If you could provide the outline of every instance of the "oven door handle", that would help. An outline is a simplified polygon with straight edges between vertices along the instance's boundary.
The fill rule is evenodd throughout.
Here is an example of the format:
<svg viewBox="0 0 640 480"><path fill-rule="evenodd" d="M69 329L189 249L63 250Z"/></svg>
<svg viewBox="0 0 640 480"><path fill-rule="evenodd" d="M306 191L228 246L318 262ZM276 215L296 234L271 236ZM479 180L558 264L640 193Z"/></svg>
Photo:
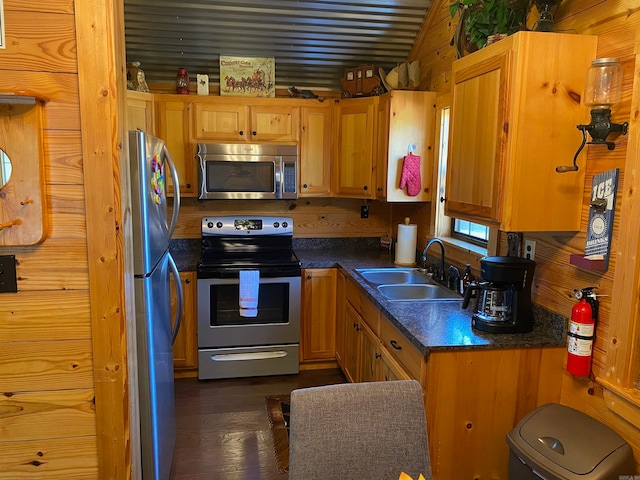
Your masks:
<svg viewBox="0 0 640 480"><path fill-rule="evenodd" d="M170 254L168 254L168 260L170 269L173 276L176 289L177 300L174 325L172 333L172 345L174 344L180 328L183 306L183 293L182 286L178 270L174 260Z"/></svg>
<svg viewBox="0 0 640 480"><path fill-rule="evenodd" d="M254 352L239 353L221 354L215 354L211 355L211 361L230 361L253 360L258 360L278 358L282 358L287 356L287 352L283 350L275 350L277 351Z"/></svg>

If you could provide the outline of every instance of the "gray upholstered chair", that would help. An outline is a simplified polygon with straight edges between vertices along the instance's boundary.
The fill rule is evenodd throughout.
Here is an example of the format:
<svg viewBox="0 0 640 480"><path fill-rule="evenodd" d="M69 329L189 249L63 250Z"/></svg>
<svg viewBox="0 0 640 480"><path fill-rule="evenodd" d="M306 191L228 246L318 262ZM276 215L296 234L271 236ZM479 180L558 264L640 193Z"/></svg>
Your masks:
<svg viewBox="0 0 640 480"><path fill-rule="evenodd" d="M291 393L289 456L289 480L397 480L403 471L416 480L421 472L427 479L431 479L425 414L421 385L415 381L402 380L398 381L345 384L298 389Z"/></svg>

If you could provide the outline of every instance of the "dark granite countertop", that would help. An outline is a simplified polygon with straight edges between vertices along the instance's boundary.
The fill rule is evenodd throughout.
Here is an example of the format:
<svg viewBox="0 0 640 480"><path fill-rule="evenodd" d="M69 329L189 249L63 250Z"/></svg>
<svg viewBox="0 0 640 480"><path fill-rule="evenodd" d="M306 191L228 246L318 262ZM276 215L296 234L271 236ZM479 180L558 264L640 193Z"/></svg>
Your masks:
<svg viewBox="0 0 640 480"><path fill-rule="evenodd" d="M462 301L426 302L389 301L355 271L356 268L395 266L390 255L379 250L343 250L342 249L294 249L304 268L324 268L339 267L362 287L371 301L377 306L384 316L406 336L409 341L425 354L436 350L556 347L565 345L564 337L565 318L534 305L534 329L531 333L509 334L496 334L481 332L471 327L472 306L465 310L461 308Z"/></svg>
<svg viewBox="0 0 640 480"><path fill-rule="evenodd" d="M356 268L395 266L389 253L376 247L376 239L372 241L336 239L294 239L294 250L301 262L302 268L339 268L358 283L386 318L404 334L410 342L426 355L432 351L462 349L481 349L551 347L564 346L567 319L534 304L534 331L522 334L490 334L471 328L472 307L462 311L461 305L462 301L424 302L389 301L355 271ZM171 252L180 271L195 270L200 256L200 239L171 240Z"/></svg>

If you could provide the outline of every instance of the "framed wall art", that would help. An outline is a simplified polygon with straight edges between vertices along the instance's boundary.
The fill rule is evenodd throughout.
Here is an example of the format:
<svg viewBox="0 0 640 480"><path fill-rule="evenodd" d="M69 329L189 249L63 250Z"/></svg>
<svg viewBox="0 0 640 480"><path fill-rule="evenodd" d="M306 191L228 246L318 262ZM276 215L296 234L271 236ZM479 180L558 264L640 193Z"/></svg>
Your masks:
<svg viewBox="0 0 640 480"><path fill-rule="evenodd" d="M220 95L227 96L274 97L275 97L275 59L272 57L244 57L220 56Z"/></svg>

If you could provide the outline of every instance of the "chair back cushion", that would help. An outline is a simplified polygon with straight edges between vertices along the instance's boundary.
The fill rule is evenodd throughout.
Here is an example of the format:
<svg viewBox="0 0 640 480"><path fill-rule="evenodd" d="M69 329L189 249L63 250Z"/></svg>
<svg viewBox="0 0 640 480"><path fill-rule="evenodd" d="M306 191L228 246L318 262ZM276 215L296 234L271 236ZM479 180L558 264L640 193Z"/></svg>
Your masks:
<svg viewBox="0 0 640 480"><path fill-rule="evenodd" d="M424 406L421 385L415 380L345 384L299 389L291 392L289 471L289 479L294 480L377 480L397 480L403 471L416 480L421 472L427 479L431 477Z"/></svg>

